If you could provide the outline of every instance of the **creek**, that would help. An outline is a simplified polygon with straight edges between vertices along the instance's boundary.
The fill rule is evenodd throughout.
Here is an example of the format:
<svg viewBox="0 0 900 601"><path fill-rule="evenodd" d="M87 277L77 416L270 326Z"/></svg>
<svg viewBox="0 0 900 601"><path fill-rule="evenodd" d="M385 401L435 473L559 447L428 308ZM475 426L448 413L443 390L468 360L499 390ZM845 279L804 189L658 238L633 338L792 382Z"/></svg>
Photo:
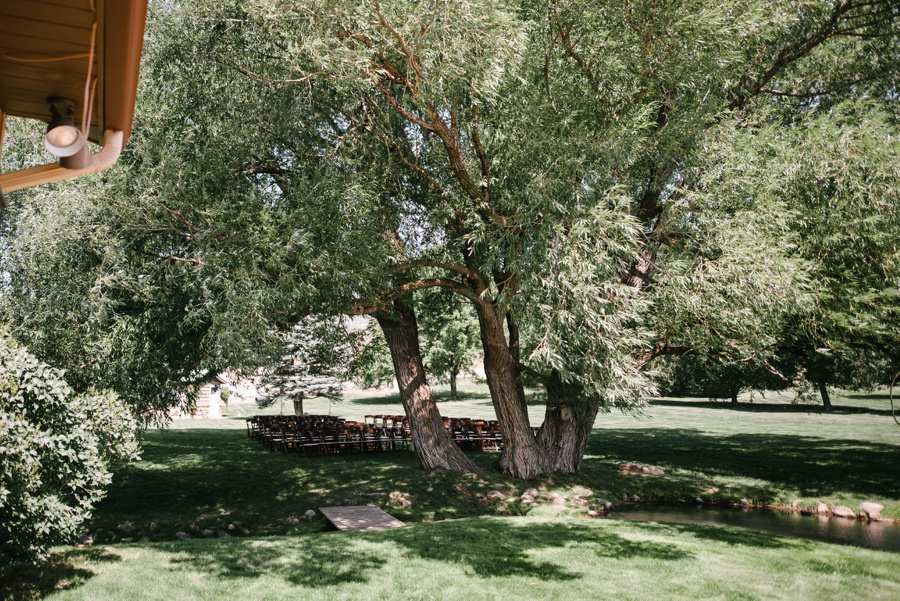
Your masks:
<svg viewBox="0 0 900 601"><path fill-rule="evenodd" d="M799 513L752 509L716 508L680 505L676 506L644 505L640 506L628 506L614 509L608 514L607 519L631 520L729 526L784 536L795 537L824 542L856 546L894 553L900 553L900 527L889 523L805 515Z"/></svg>

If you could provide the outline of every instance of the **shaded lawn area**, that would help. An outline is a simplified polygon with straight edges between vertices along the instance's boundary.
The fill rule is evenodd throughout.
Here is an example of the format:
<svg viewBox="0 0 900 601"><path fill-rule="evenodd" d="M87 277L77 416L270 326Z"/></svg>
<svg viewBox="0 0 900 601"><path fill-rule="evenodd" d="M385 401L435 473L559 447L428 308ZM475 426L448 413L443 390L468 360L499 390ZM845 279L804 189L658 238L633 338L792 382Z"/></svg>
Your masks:
<svg viewBox="0 0 900 601"><path fill-rule="evenodd" d="M602 430L588 448L593 457L585 462L584 471L589 472L606 458L626 457L632 462L656 464L673 471L667 481L679 480L742 488L749 499L769 503L790 502L789 495L804 499L875 499L889 503L900 498L900 449L895 445L851 439L824 439L810 436L755 433L723 435L691 429L642 428L639 433L640 441L635 445L635 430ZM660 492L665 497L665 486Z"/></svg>
<svg viewBox="0 0 900 601"><path fill-rule="evenodd" d="M44 596L59 600L181 599L371 599L391 596L406 599L761 599L897 599L900 595L896 555L709 526L556 518L490 518L483 517L412 525L402 529L371 533L330 533L283 537L197 540L110 546L99 549L77 549L60 554L56 561L70 565L68 573L45 572L41 590L31 590L30 598ZM29 598L24 590L10 598Z"/></svg>
<svg viewBox="0 0 900 601"><path fill-rule="evenodd" d="M798 599L900 599L898 555L714 526L590 520L585 516L606 501L704 499L710 502L737 502L740 498L788 504L799 497L807 507L819 500L852 506L869 499L886 505L885 515L900 517L900 492L897 485L900 430L883 412L883 399L835 395L838 409L831 414L776 398L738 406L695 399L664 399L654 402L640 419L615 413L599 416L581 472L528 483L509 479L492 469L497 453L471 453L482 474L422 473L413 452L314 458L274 453L246 437L242 417L256 413L255 407L229 407L230 420L179 422L170 430L146 432L142 461L117 468L108 498L101 503L90 527L97 544L91 547L58 549L46 567L18 573L18 580L0 586L3 598L106 599L366 599L387 594L411 599L606 598L629 599ZM365 534L325 532L321 518L305 519L302 513L317 506L373 504L412 524L404 529ZM367 413L400 413L397 397L370 395L336 405L310 403L306 410L360 419ZM490 400L475 386L461 399L440 402L445 415L490 416ZM624 476L616 470L619 460L664 466L664 477ZM534 508L511 499L536 487L541 505ZM510 497L501 503L487 499L492 489ZM567 508L553 507L552 494L567 498ZM542 406L531 405L533 424L540 421ZM202 537L205 528L230 538ZM123 532L118 525L133 524L134 532ZM192 539L178 541L177 532L186 532Z"/></svg>
<svg viewBox="0 0 900 601"><path fill-rule="evenodd" d="M885 504L885 515L900 519L900 428L880 414L864 411L874 401L849 399L853 413L821 414L816 407L794 405L777 400L740 405L736 412L726 403L671 399L655 402L641 419L615 413L599 416L581 472L528 483L506 478L493 469L498 453L485 452L469 454L484 471L476 476L450 473L423 474L413 452L309 458L275 453L248 439L243 431L243 415L252 414L253 408L230 409L239 419L178 423L179 429L146 432L142 461L118 469L107 499L99 505L91 531L102 530L99 540L121 540L118 525L129 521L137 530L128 537L170 541L179 530L193 534L205 528L221 529L234 522L254 535L272 535L321 530L321 521L293 520L316 506L375 504L408 523L484 515L519 515L544 511L517 503L490 503L486 493L497 489L509 497L537 487L547 505L552 493L585 498L588 506L567 508L568 515L583 515L607 501L617 504L639 498L643 501L705 500L714 503L736 503L743 497L755 502L787 504L799 498L806 507L820 501L856 506L865 499ZM400 407L395 396L370 396L332 406L338 414L359 420L375 406L381 414ZM616 468L620 460L662 466L667 473L660 477L622 475ZM468 398L451 402L465 415L482 409L486 391L465 390ZM538 423L540 407L531 418Z"/></svg>

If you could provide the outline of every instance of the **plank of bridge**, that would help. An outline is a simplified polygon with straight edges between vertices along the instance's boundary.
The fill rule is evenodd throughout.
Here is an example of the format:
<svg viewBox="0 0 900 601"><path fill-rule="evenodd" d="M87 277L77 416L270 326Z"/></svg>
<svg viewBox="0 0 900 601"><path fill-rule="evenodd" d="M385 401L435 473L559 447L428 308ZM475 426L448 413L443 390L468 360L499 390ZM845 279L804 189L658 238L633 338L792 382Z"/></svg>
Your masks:
<svg viewBox="0 0 900 601"><path fill-rule="evenodd" d="M329 523L339 530L362 531L370 531L401 527L406 524L375 506L347 506L345 507L322 507L318 508Z"/></svg>

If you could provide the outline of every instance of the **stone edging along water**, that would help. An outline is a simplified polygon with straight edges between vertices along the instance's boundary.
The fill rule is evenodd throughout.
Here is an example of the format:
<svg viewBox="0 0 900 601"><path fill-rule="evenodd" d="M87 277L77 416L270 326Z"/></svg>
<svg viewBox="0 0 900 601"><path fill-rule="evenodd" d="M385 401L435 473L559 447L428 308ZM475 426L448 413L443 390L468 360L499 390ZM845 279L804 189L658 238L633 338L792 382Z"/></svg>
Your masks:
<svg viewBox="0 0 900 601"><path fill-rule="evenodd" d="M883 505L868 501L860 503L858 512L854 512L850 507L839 505L828 506L823 502L819 501L815 507L801 507L799 500L795 500L792 505L768 504L759 503L755 505L742 498L740 503L732 503L728 506L739 508L753 508L798 513L811 516L815 515L872 522L900 525L900 520L880 516Z"/></svg>
<svg viewBox="0 0 900 601"><path fill-rule="evenodd" d="M698 505L719 506L748 509L764 509L768 510L798 513L802 515L813 515L826 516L830 518L841 518L900 525L900 520L882 517L881 512L884 508L882 504L866 501L859 504L858 512L844 505L827 505L819 500L815 507L800 507L800 500L796 500L790 505L757 503L755 504L746 499L741 499L739 503L715 502L711 503L701 498L697 498L694 502ZM649 476L659 476L665 474L662 467L650 465L641 465L628 462L620 462L617 469L624 474L633 474ZM681 504L689 502L680 498L676 503ZM634 503L642 502L639 498L633 498ZM606 508L607 512L617 506L613 505ZM709 489L713 493L718 493L719 489ZM664 504L665 502L653 501L654 504Z"/></svg>

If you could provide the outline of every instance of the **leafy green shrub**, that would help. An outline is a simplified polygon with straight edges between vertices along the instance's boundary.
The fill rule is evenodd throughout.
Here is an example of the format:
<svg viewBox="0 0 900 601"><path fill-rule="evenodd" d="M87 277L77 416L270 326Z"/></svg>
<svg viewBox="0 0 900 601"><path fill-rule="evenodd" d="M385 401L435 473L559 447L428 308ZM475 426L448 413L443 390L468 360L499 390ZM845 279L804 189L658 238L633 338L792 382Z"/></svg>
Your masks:
<svg viewBox="0 0 900 601"><path fill-rule="evenodd" d="M133 415L112 393L75 395L63 378L63 373L41 362L4 334L0 333L0 574L16 562L35 561L45 557L50 546L71 541L104 493L111 478L106 466L110 460L137 459L136 421Z"/></svg>

